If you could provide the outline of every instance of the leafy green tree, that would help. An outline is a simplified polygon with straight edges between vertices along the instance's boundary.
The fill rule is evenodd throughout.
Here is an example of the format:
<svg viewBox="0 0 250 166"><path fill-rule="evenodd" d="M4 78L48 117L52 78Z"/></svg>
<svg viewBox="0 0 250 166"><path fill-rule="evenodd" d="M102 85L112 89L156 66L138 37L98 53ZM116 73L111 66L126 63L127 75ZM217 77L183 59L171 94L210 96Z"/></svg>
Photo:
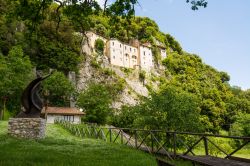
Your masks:
<svg viewBox="0 0 250 166"><path fill-rule="evenodd" d="M112 113L111 120L113 125L117 127L126 128L134 128L135 126L135 120L139 118L140 116L139 110L139 106L133 106L135 107L128 106L124 105L126 106L122 106L121 110L114 110Z"/></svg>
<svg viewBox="0 0 250 166"><path fill-rule="evenodd" d="M108 116L111 111L110 106L112 101L112 97L107 87L107 86L100 84L95 83L91 83L86 90L79 94L78 100L77 101L77 105L85 110L86 115L84 118L85 121L95 123L101 124L105 124Z"/></svg>
<svg viewBox="0 0 250 166"><path fill-rule="evenodd" d="M119 119L124 119L119 122L113 121L120 126L125 127L129 127L123 125L132 125L128 123L133 123L133 127L137 128L152 129L160 129L172 131L194 131L198 132L203 130L200 120L199 110L198 105L198 101L196 97L175 87L171 86L166 86L158 93L152 94L150 98L145 99L141 104L130 108L124 107L120 114L114 116Z"/></svg>
<svg viewBox="0 0 250 166"><path fill-rule="evenodd" d="M232 125L230 129L230 133L231 135L242 136L250 136L250 114L245 114L241 113L237 115L236 114L235 119L236 119L234 123Z"/></svg>
<svg viewBox="0 0 250 166"><path fill-rule="evenodd" d="M230 81L230 76L225 72L220 72L221 80L223 83L226 82Z"/></svg>
<svg viewBox="0 0 250 166"><path fill-rule="evenodd" d="M191 93L198 97L202 102L199 103L199 107L201 110L201 114L204 118L203 119L203 123L207 124L207 130L215 132L219 131L220 127L227 123L227 111L229 111L226 103L228 99L233 95L228 85L226 80L222 74L213 68L203 63L201 59L197 55L193 55L185 53L181 55L175 52L168 55L168 57L162 62L166 66L172 77L170 84L177 86L181 88L186 91Z"/></svg>
<svg viewBox="0 0 250 166"><path fill-rule="evenodd" d="M20 111L20 101L21 95L24 89L32 78L34 77L31 63L28 57L24 55L21 47L19 46L14 46L16 47L12 47L8 54L8 56L4 57L0 55L0 87L1 105L5 108L1 108L2 111L2 109L6 109L10 110L12 114L14 114Z"/></svg>
<svg viewBox="0 0 250 166"><path fill-rule="evenodd" d="M65 76L62 72L54 72L50 77L43 81L42 86L42 92L43 96L47 99L49 105L54 106L69 106L70 98L70 97L75 96L76 93L75 88L72 84Z"/></svg>

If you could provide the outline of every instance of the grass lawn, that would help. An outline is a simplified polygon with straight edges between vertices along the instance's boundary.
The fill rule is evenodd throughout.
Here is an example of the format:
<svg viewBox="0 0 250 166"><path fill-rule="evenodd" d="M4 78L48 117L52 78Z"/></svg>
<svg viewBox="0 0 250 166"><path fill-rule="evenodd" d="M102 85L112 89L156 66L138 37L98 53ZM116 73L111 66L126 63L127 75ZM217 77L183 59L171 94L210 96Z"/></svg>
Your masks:
<svg viewBox="0 0 250 166"><path fill-rule="evenodd" d="M123 145L107 143L99 140L89 139L81 139L72 135L67 131L57 125L47 125L46 138L42 140L29 140L19 139L13 138L7 135L7 122L0 122L0 165L9 166L47 166L51 165L60 166L69 166L67 165L78 166L82 165L85 166L155 166L157 165L154 157L150 155L143 152L132 149Z"/></svg>

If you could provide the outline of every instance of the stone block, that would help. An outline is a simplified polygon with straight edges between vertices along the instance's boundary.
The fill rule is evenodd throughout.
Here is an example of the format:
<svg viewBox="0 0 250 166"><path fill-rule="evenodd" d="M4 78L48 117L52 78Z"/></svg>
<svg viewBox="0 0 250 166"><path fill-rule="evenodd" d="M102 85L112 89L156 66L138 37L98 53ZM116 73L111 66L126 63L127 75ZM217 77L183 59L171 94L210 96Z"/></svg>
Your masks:
<svg viewBox="0 0 250 166"><path fill-rule="evenodd" d="M39 118L11 118L9 119L8 128L8 134L12 136L17 137L31 139L41 139L45 137L45 131L46 123L45 119Z"/></svg>

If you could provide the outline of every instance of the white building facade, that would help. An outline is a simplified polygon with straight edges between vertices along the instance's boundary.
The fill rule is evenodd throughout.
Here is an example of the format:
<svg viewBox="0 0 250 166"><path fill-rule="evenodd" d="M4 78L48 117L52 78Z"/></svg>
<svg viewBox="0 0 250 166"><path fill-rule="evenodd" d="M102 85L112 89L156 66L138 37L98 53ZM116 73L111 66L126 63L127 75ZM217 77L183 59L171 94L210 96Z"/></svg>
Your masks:
<svg viewBox="0 0 250 166"><path fill-rule="evenodd" d="M140 65L141 69L149 71L147 70L149 70L153 68L153 60L152 49L150 47L142 45L141 47L140 45Z"/></svg>
<svg viewBox="0 0 250 166"><path fill-rule="evenodd" d="M138 48L132 46L127 44L125 44L115 39L112 39L107 42L106 52L106 56L108 56L111 64L114 65L122 67L133 68L134 68L139 65L138 50Z"/></svg>
<svg viewBox="0 0 250 166"><path fill-rule="evenodd" d="M42 117L44 117L45 118L47 123L53 123L57 120L61 120L76 124L80 124L81 122L81 117L85 115L86 114L82 112L76 108L57 107L56 107L47 107L43 109L41 113Z"/></svg>
<svg viewBox="0 0 250 166"><path fill-rule="evenodd" d="M123 43L116 39L110 39L110 40L103 38L103 37L92 32L87 32L86 35L87 35L89 44L94 52L95 42L98 39L102 39L105 44L105 48L104 53L109 59L110 64L112 65L129 68L135 68L139 67L143 70L149 71L150 70L154 67L152 50L150 44L140 44L138 41L137 44L131 44ZM160 47L160 51L162 59L166 58L166 50L164 47Z"/></svg>

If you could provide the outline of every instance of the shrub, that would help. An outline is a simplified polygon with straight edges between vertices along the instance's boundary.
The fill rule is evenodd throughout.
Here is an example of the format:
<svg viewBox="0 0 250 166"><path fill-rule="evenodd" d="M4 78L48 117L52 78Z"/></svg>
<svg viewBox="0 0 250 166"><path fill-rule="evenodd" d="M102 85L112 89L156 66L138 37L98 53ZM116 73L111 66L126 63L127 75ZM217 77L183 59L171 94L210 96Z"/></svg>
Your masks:
<svg viewBox="0 0 250 166"><path fill-rule="evenodd" d="M100 68L100 66L98 62L94 59L92 61L91 59L90 65L95 68Z"/></svg>
<svg viewBox="0 0 250 166"><path fill-rule="evenodd" d="M99 39L98 38L95 42L95 48L96 50L99 54L103 54L104 48L104 44L103 40Z"/></svg>
<svg viewBox="0 0 250 166"><path fill-rule="evenodd" d="M114 71L110 70L112 69L106 68L102 70L102 73L108 76L111 76L115 74Z"/></svg>
<svg viewBox="0 0 250 166"><path fill-rule="evenodd" d="M139 78L142 83L143 81L143 85L146 78L146 72L143 70L141 70L139 74Z"/></svg>
<svg viewBox="0 0 250 166"><path fill-rule="evenodd" d="M123 66L122 70L126 75L130 75L128 74L132 73L132 69L124 67Z"/></svg>
<svg viewBox="0 0 250 166"><path fill-rule="evenodd" d="M111 94L112 94L113 99L115 99L117 95L123 91L126 85L126 83L125 79L121 78L118 79L114 82L116 83L112 83L108 86Z"/></svg>

